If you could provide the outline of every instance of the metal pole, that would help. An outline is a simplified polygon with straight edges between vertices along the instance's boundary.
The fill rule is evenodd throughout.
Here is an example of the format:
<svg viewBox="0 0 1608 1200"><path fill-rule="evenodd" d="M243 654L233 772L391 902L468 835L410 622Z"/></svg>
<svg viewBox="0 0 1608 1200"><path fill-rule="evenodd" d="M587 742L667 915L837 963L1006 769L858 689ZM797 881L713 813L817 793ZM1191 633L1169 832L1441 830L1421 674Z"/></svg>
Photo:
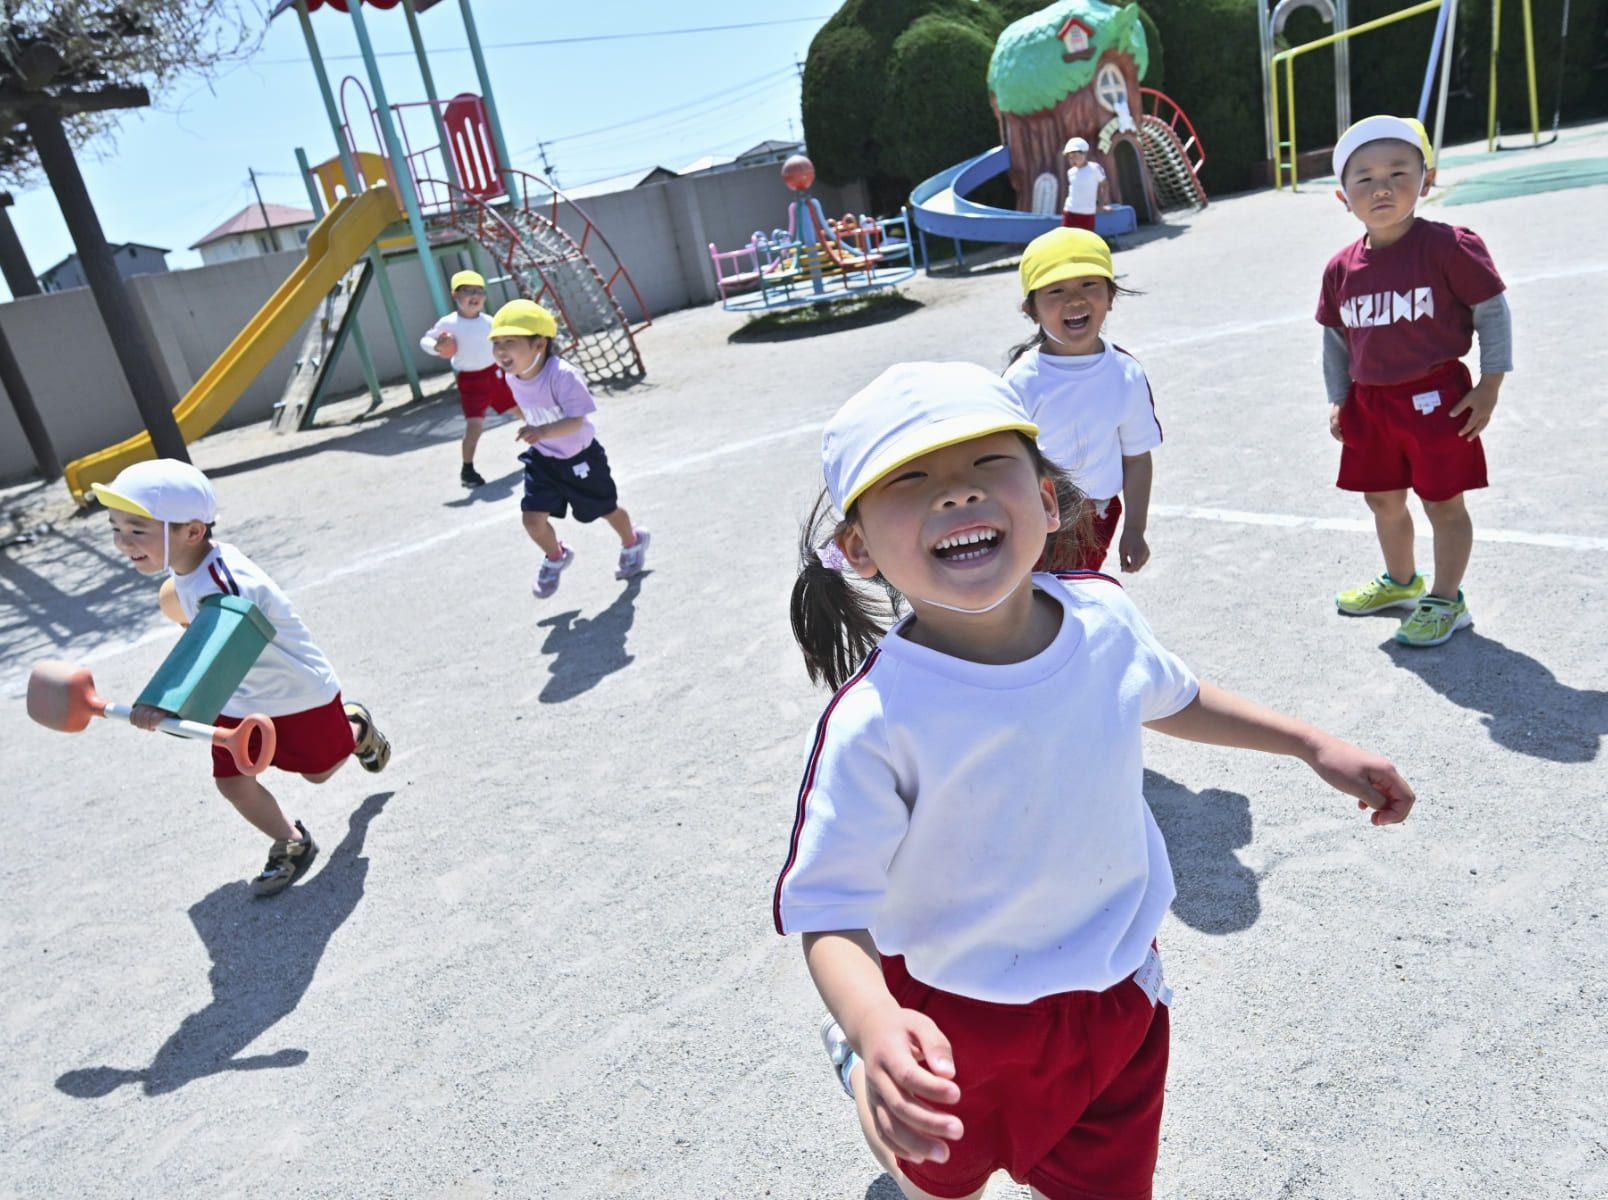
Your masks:
<svg viewBox="0 0 1608 1200"><path fill-rule="evenodd" d="M1496 138L1497 124L1497 62L1499 46L1501 4L1500 0L1493 0L1489 72L1488 125L1488 153L1494 151Z"/></svg>
<svg viewBox="0 0 1608 1200"><path fill-rule="evenodd" d="M375 113L391 160L408 221L435 309L442 313L451 311L453 306L433 257L412 181L411 168L406 159L392 119L392 115L360 3L350 3L349 10L371 85L374 90Z"/></svg>
<svg viewBox="0 0 1608 1200"><path fill-rule="evenodd" d="M32 270L26 254L6 211L14 202L11 192L0 193L0 270L13 297L18 298L42 294L42 289Z"/></svg>
<svg viewBox="0 0 1608 1200"><path fill-rule="evenodd" d="M28 442L41 476L48 483L62 476L62 467L42 417L4 331L0 329L0 382L11 401L14 412Z"/></svg>
<svg viewBox="0 0 1608 1200"><path fill-rule="evenodd" d="M1336 114L1336 140L1351 124L1351 105L1349 56L1350 38L1336 42L1334 59ZM1333 0L1334 11L1333 32L1339 33L1349 27L1348 0Z"/></svg>
<svg viewBox="0 0 1608 1200"><path fill-rule="evenodd" d="M306 0L297 0L296 7L301 26L342 164L349 194L356 186L359 176L309 16ZM423 394L409 339L389 283L383 254L377 245L369 247L368 256L381 291L382 300L413 399L422 400Z"/></svg>
<svg viewBox="0 0 1608 1200"><path fill-rule="evenodd" d="M276 252L280 249L278 240L262 197L254 173L254 169L248 166L248 174L259 208L272 249Z"/></svg>
<svg viewBox="0 0 1608 1200"><path fill-rule="evenodd" d="M470 0L458 0L480 87L494 146L501 166L505 173L505 187L512 202L515 194L515 181L511 173L512 166L495 102L482 48L470 6Z"/></svg>
<svg viewBox="0 0 1608 1200"><path fill-rule="evenodd" d="M377 374L362 331L357 312L353 311L347 316L351 326L351 333L373 404L377 406L383 401ZM295 147L295 155L305 183L312 208L316 216L323 217L323 205L305 151L300 147ZM370 270L375 270L371 261Z"/></svg>
<svg viewBox="0 0 1608 1200"><path fill-rule="evenodd" d="M1455 29L1459 0L1444 0L1444 6L1450 8L1442 50L1441 70L1434 135L1432 146L1437 164L1441 149L1451 70L1455 49Z"/></svg>
<svg viewBox="0 0 1608 1200"><path fill-rule="evenodd" d="M157 456L189 462L185 441L172 411L167 389L129 299L65 133L59 113L50 105L40 105L27 111L27 124L42 166L76 247L81 265Z"/></svg>
<svg viewBox="0 0 1608 1200"><path fill-rule="evenodd" d="M414 0L403 0L403 8L433 118L438 134L440 149L448 182L456 185L460 184L455 161L420 31Z"/></svg>
<svg viewBox="0 0 1608 1200"><path fill-rule="evenodd" d="M1532 145L1539 145L1539 124L1532 15L1531 0L1523 0L1522 9L1523 13L1530 115L1532 130Z"/></svg>
<svg viewBox="0 0 1608 1200"><path fill-rule="evenodd" d="M1264 127L1268 157L1274 164L1274 173L1276 180L1279 174L1278 167L1276 74L1271 62L1274 51L1274 46L1269 5L1274 0L1256 0L1262 80L1262 91L1264 99Z"/></svg>
<svg viewBox="0 0 1608 1200"><path fill-rule="evenodd" d="M1424 76L1420 99L1416 114L1421 125L1427 120L1429 102L1440 54L1442 53L1447 20L1450 9L1449 3L1443 3L1437 15L1436 29L1432 39L1431 52Z"/></svg>

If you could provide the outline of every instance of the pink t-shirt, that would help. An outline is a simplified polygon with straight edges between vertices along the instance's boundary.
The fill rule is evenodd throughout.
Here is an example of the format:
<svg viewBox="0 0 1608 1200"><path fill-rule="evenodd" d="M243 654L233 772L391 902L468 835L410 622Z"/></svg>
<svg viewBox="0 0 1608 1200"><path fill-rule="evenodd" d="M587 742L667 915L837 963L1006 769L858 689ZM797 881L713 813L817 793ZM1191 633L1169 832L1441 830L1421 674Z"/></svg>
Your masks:
<svg viewBox="0 0 1608 1200"><path fill-rule="evenodd" d="M1506 290L1482 239L1468 229L1419 218L1401 239L1387 247L1370 250L1362 238L1333 257L1325 268L1316 319L1320 325L1343 328L1350 357L1350 374L1355 383L1387 385L1423 378L1442 364L1463 357L1471 349L1473 333L1472 308Z"/></svg>
<svg viewBox="0 0 1608 1200"><path fill-rule="evenodd" d="M596 410L596 405L587 387L584 375L576 368L559 358L548 356L535 376L527 380L505 372L506 382L528 425L543 425L574 417L583 417L582 427L576 432L563 437L538 440L533 447L543 455L560 459L572 458L595 440L595 429L586 416Z"/></svg>

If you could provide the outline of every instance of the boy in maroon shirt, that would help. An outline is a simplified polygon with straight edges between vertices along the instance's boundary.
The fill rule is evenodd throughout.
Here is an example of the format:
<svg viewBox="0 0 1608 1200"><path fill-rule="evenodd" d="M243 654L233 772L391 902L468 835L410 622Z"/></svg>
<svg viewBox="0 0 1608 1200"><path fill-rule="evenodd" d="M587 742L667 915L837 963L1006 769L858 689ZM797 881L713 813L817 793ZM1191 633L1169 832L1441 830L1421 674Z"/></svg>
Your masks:
<svg viewBox="0 0 1608 1200"><path fill-rule="evenodd" d="M1386 571L1369 582L1335 595L1339 612L1358 615L1401 606L1412 610L1394 637L1409 647L1439 645L1473 622L1460 586L1472 551L1473 531L1462 493L1488 485L1480 435L1489 423L1505 373L1511 370L1511 324L1501 279L1480 237L1466 229L1416 218L1415 205L1433 183L1432 151L1422 125L1412 119L1377 115L1356 123L1339 139L1333 158L1340 200L1366 227L1366 236L1334 256L1325 269L1316 319L1324 328L1323 364L1330 405L1330 432L1343 446L1337 486L1362 493L1374 517ZM1406 503L1409 488L1418 494L1434 532L1434 576L1428 585L1414 563L1414 523ZM1461 360L1479 332L1481 378L1476 385Z"/></svg>

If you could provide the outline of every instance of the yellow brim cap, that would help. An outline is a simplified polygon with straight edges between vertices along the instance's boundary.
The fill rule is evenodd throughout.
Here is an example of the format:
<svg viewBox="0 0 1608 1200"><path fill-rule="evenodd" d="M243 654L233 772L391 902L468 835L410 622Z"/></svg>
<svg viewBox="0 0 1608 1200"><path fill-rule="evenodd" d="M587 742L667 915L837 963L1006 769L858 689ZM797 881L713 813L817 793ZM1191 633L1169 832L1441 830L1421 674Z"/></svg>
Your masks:
<svg viewBox="0 0 1608 1200"><path fill-rule="evenodd" d="M97 499L106 507L169 523L179 523L196 520L209 524L216 519L217 507L215 491L204 473L190 463L168 459L156 459L133 464L126 468L108 485L92 483L91 488Z"/></svg>
<svg viewBox="0 0 1608 1200"><path fill-rule="evenodd" d="M491 338L503 336L554 337L558 334L556 319L544 308L530 300L518 299L509 302L501 307L493 318L493 326L489 334Z"/></svg>
<svg viewBox="0 0 1608 1200"><path fill-rule="evenodd" d="M485 288L486 284L484 277L477 272L470 270L458 271L450 278L450 289L454 291L461 287L474 286Z"/></svg>
<svg viewBox="0 0 1608 1200"><path fill-rule="evenodd" d="M104 507L128 512L143 517L155 519L146 508L128 497L114 491L110 487L97 483L92 483L91 488L94 495Z"/></svg>
<svg viewBox="0 0 1608 1200"><path fill-rule="evenodd" d="M1103 238L1089 230L1065 227L1052 230L1034 239L1024 250L1020 265L1021 284L1024 297L1050 284L1073 278L1100 277L1115 280L1110 250Z"/></svg>
<svg viewBox="0 0 1608 1200"><path fill-rule="evenodd" d="M1416 146L1422 154L1426 168L1434 166L1433 147L1425 128L1416 118L1405 118L1387 115L1375 115L1363 119L1350 126L1337 142L1331 159L1336 178L1343 183L1345 166L1352 154L1366 144L1380 140L1398 140Z"/></svg>

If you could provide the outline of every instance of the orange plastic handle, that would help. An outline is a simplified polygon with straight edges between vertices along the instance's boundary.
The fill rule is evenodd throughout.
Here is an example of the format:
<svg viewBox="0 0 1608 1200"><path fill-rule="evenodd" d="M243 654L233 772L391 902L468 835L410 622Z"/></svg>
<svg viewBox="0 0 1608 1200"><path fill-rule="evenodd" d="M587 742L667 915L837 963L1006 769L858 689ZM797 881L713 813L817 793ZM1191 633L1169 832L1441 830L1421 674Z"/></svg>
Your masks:
<svg viewBox="0 0 1608 1200"><path fill-rule="evenodd" d="M241 720L240 724L232 728L214 727L212 734L212 744L227 750L242 774L254 777L264 772L272 761L276 747L276 730L271 718L260 714L251 714ZM253 732L259 736L259 750L256 759L251 758L251 744Z"/></svg>

